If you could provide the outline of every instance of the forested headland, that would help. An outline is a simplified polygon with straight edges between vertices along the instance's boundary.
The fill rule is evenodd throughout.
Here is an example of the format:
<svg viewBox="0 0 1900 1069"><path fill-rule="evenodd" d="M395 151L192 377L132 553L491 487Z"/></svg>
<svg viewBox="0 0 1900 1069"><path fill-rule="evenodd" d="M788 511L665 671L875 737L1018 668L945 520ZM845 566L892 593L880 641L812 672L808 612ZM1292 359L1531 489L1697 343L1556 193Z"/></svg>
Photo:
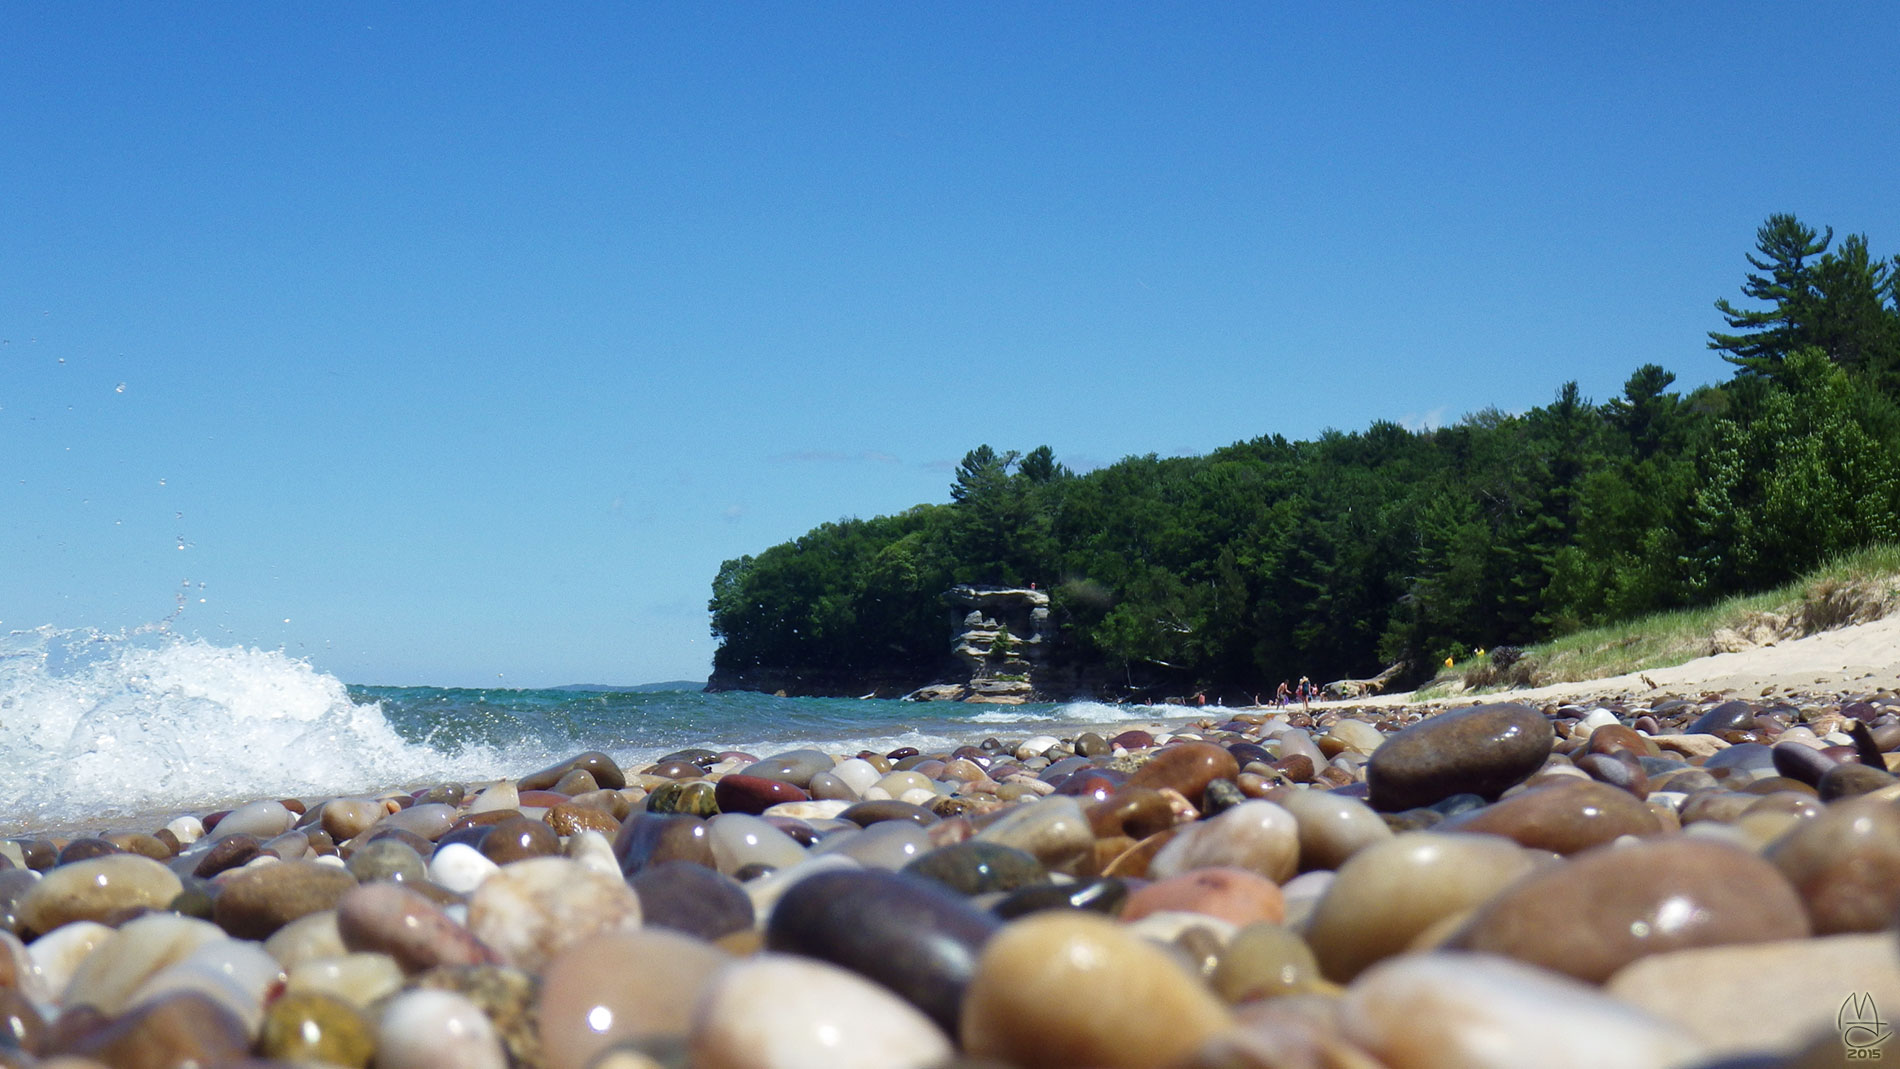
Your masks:
<svg viewBox="0 0 1900 1069"><path fill-rule="evenodd" d="M949 671L946 590L956 584L1035 585L1048 592L1059 639L1053 655L1106 699L1195 693L1241 701L1305 673L1317 680L1369 674L1403 660L1413 680L1475 648L1533 643L1578 629L1775 585L1844 550L1900 537L1900 257L1874 258L1863 235L1842 238L1777 214L1760 227L1739 302L1715 302L1724 326L1708 339L1736 368L1727 382L1676 393L1673 374L1652 363L1634 369L1619 395L1597 404L1566 382L1549 403L1518 415L1485 408L1448 427L1414 431L1389 422L1300 442L1269 434L1192 458L1138 457L1078 475L1044 445L1020 454L980 445L962 458L946 505L920 505L896 515L827 523L792 541L723 564L713 584L714 686L785 686L794 693L855 693L865 681L927 683Z"/></svg>

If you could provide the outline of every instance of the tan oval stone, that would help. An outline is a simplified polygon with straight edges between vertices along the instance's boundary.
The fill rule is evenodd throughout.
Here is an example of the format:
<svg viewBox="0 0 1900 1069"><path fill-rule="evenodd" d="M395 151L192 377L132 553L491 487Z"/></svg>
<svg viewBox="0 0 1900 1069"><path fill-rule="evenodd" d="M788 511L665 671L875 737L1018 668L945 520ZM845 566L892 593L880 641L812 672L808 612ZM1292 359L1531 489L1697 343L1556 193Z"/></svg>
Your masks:
<svg viewBox="0 0 1900 1069"><path fill-rule="evenodd" d="M1797 938L1809 935L1809 921L1794 890L1773 865L1746 850L1724 843L1685 836L1595 848L1527 877L1482 907L1453 943L1460 947L1519 959L1591 982L1601 982L1627 963L1652 954L1697 947Z"/></svg>
<svg viewBox="0 0 1900 1069"><path fill-rule="evenodd" d="M1535 856L1509 840L1489 835L1411 832L1363 849L1342 866L1314 909L1307 926L1307 937L1327 978L1347 982L1375 962L1402 951L1437 921L1475 907L1535 867Z"/></svg>
<svg viewBox="0 0 1900 1069"><path fill-rule="evenodd" d="M1189 974L1174 956L1102 917L1056 910L1029 916L1006 926L985 945L964 1002L960 1030L966 1055L1052 1069L1148 1069L1178 1061L1233 1024L1228 1011L1198 977Z"/></svg>
<svg viewBox="0 0 1900 1069"><path fill-rule="evenodd" d="M182 890L182 882L169 868L155 860L134 854L112 854L51 868L19 901L16 914L24 927L43 934L72 921L100 921L118 911L138 907L165 908Z"/></svg>
<svg viewBox="0 0 1900 1069"><path fill-rule="evenodd" d="M1224 810L1212 818L1180 826L1150 863L1148 876L1161 880L1200 868L1224 866L1250 870L1278 883L1291 878L1298 870L1299 852L1298 826L1291 814L1275 803L1262 800L1249 800Z"/></svg>
<svg viewBox="0 0 1900 1069"><path fill-rule="evenodd" d="M1276 923L1255 923L1242 928L1221 951L1212 981L1217 992L1231 1004L1278 996L1311 989L1320 981L1318 964L1306 942L1295 933Z"/></svg>
<svg viewBox="0 0 1900 1069"><path fill-rule="evenodd" d="M1286 790L1273 800L1294 817L1298 831L1298 861L1300 870L1336 869L1361 849L1393 838L1392 829L1377 813L1360 800L1320 790Z"/></svg>

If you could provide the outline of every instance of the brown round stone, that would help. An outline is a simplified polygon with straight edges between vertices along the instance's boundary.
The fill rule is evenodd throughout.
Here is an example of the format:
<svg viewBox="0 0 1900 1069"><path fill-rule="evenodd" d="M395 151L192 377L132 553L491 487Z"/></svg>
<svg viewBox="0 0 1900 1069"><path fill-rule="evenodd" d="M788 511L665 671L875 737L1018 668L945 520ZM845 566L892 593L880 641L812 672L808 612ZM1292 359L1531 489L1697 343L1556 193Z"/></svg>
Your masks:
<svg viewBox="0 0 1900 1069"><path fill-rule="evenodd" d="M1629 962L1654 954L1697 947L1803 938L1810 934L1809 921L1793 888L1774 866L1746 850L1720 842L1681 837L1599 847L1525 877L1481 907L1453 942L1462 948L1512 957L1599 984Z"/></svg>
<svg viewBox="0 0 1900 1069"><path fill-rule="evenodd" d="M345 893L357 887L357 881L346 869L310 861L292 861L265 865L230 875L219 886L213 904L213 920L225 931L240 938L263 940L287 923L309 914L333 908Z"/></svg>
<svg viewBox="0 0 1900 1069"><path fill-rule="evenodd" d="M549 826L541 821L517 814L494 825L482 842L480 849L482 854L499 865L527 858L551 856L560 854L559 838Z"/></svg>
<svg viewBox="0 0 1900 1069"><path fill-rule="evenodd" d="M1171 788L1199 806L1208 783L1216 779L1231 779L1239 773L1239 764L1232 754L1224 748L1210 742L1177 742L1164 747L1132 774L1125 784L1130 788Z"/></svg>
<svg viewBox="0 0 1900 1069"><path fill-rule="evenodd" d="M1628 792L1599 782L1566 776L1475 810L1449 818L1437 826L1440 831L1480 832L1505 836L1525 846L1569 855L1613 840L1621 835L1659 835L1662 826L1642 800Z"/></svg>
<svg viewBox="0 0 1900 1069"><path fill-rule="evenodd" d="M1527 706L1507 703L1475 706L1434 715L1393 735L1373 753L1365 769L1370 803L1379 810L1394 811L1429 805L1455 794L1470 793L1492 799L1539 770L1556 742L1554 731L1543 714Z"/></svg>
<svg viewBox="0 0 1900 1069"><path fill-rule="evenodd" d="M1900 805L1884 800L1854 798L1828 805L1820 814L1799 824L1770 847L1766 856L1799 891L1818 934L1883 930L1892 926L1900 908Z"/></svg>

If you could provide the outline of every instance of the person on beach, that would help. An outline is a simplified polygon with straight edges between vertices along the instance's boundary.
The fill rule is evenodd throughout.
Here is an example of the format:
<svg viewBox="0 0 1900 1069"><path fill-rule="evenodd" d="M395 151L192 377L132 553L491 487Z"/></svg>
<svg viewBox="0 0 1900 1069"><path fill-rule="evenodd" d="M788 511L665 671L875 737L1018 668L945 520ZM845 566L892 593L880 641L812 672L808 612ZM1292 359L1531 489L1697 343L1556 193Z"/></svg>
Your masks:
<svg viewBox="0 0 1900 1069"><path fill-rule="evenodd" d="M1308 677L1302 676L1298 684L1300 698L1304 711L1309 711L1313 693L1312 685Z"/></svg>
<svg viewBox="0 0 1900 1069"><path fill-rule="evenodd" d="M1276 701L1279 707L1284 708L1289 705L1290 691L1289 684L1284 680L1279 684L1275 693Z"/></svg>

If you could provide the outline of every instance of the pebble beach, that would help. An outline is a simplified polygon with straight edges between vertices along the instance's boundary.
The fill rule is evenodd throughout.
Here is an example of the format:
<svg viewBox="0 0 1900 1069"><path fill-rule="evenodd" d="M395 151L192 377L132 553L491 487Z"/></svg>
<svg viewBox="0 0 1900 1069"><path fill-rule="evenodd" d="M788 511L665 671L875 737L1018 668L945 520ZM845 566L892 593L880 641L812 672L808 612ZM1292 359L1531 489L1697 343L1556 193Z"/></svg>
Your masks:
<svg viewBox="0 0 1900 1069"><path fill-rule="evenodd" d="M1821 645L1745 679L1734 665L1519 694L1234 710L1064 734L976 736L942 752L678 751L636 768L591 751L515 778L331 798L261 798L226 810L155 815L74 833L23 834L0 843L0 1066L143 1067L240 1064L585 1069L788 1067L1170 1067L1306 1069L1569 1066L1702 1069L1879 1064L1900 1056L1889 1025L1900 1001L1900 699L1888 660L1862 667ZM1884 642L1890 621L1832 641Z"/></svg>

